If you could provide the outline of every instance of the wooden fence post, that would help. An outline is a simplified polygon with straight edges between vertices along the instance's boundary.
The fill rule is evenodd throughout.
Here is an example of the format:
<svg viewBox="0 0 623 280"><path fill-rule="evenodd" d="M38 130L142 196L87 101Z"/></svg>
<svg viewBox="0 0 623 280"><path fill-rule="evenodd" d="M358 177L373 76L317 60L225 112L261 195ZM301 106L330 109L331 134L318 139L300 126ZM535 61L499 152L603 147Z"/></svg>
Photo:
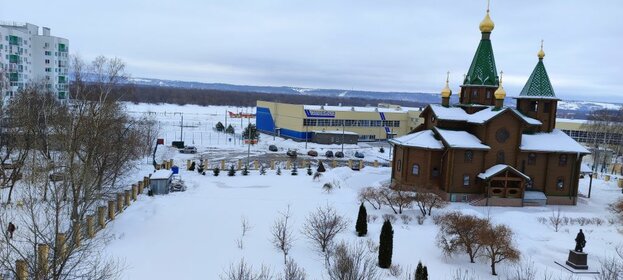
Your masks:
<svg viewBox="0 0 623 280"><path fill-rule="evenodd" d="M49 248L48 244L37 244L37 262L38 266L37 271L37 278L40 279L46 279L48 268L48 264Z"/></svg>
<svg viewBox="0 0 623 280"><path fill-rule="evenodd" d="M66 254L66 243L65 245L66 239L66 235L63 233L57 233L55 248L56 252L57 260L61 260L61 261L65 258Z"/></svg>
<svg viewBox="0 0 623 280"><path fill-rule="evenodd" d="M112 221L113 219L114 221L116 211L115 210L115 201L113 200L109 200L108 203L108 219Z"/></svg>
<svg viewBox="0 0 623 280"><path fill-rule="evenodd" d="M374 167L378 167L379 165L378 160L375 160L374 163Z"/></svg>
<svg viewBox="0 0 623 280"><path fill-rule="evenodd" d="M105 226L105 221L106 223L105 217L106 207L104 206L100 206L97 208L98 218L98 223L101 229L103 229Z"/></svg>
<svg viewBox="0 0 623 280"><path fill-rule="evenodd" d="M241 159L238 159L237 164L237 170L241 170L242 164L242 163Z"/></svg>
<svg viewBox="0 0 623 280"><path fill-rule="evenodd" d="M259 170L259 160L255 160L254 163L255 169Z"/></svg>
<svg viewBox="0 0 623 280"><path fill-rule="evenodd" d="M81 244L81 236L82 238L81 230L81 226L80 221L75 221L72 226L73 230L73 239L75 247L79 247Z"/></svg>
<svg viewBox="0 0 623 280"><path fill-rule="evenodd" d="M348 167L352 169L352 161L350 158L348 161Z"/></svg>
<svg viewBox="0 0 623 280"><path fill-rule="evenodd" d="M124 212L123 211L123 194L121 193L117 193L116 196L116 200L117 206L116 204L117 209L116 209L118 213Z"/></svg>
<svg viewBox="0 0 623 280"><path fill-rule="evenodd" d="M144 181L138 181L138 195L144 194L143 193L144 185Z"/></svg>
<svg viewBox="0 0 623 280"><path fill-rule="evenodd" d="M189 170L190 170L191 164L191 160L189 160L191 159L187 160L187 165L186 169Z"/></svg>
<svg viewBox="0 0 623 280"><path fill-rule="evenodd" d="M225 160L221 160L220 165L221 165L220 168L222 170L226 169L225 168Z"/></svg>
<svg viewBox="0 0 623 280"><path fill-rule="evenodd" d="M94 215L88 215L86 216L87 234L88 238L92 239L95 235L94 224Z"/></svg>
<svg viewBox="0 0 623 280"><path fill-rule="evenodd" d="M332 168L334 168L338 165L337 164L336 160L332 160Z"/></svg>
<svg viewBox="0 0 623 280"><path fill-rule="evenodd" d="M275 169L275 160L271 160L270 163L270 169L273 170Z"/></svg>
<svg viewBox="0 0 623 280"><path fill-rule="evenodd" d="M134 185L133 183L131 191L132 200L135 201L137 200L138 190L138 189L137 185Z"/></svg>
<svg viewBox="0 0 623 280"><path fill-rule="evenodd" d="M124 190L124 203L126 207L129 207L131 199L131 194L130 190Z"/></svg>
<svg viewBox="0 0 623 280"><path fill-rule="evenodd" d="M27 264L25 260L16 260L15 266L16 268L16 279L19 280L28 280L28 271Z"/></svg>
<svg viewBox="0 0 623 280"><path fill-rule="evenodd" d="M364 168L364 164L363 160L360 160L359 163L359 170L362 170Z"/></svg>

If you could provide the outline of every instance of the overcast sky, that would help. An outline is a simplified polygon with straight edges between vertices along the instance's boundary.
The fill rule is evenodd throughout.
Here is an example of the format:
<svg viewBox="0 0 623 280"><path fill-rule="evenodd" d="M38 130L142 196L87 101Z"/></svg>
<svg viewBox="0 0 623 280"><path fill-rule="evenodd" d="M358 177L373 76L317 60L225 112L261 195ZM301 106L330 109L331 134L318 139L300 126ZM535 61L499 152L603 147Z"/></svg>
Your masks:
<svg viewBox="0 0 623 280"><path fill-rule="evenodd" d="M63 1L0 0L0 20L28 22L52 28L52 35L69 38L71 53L90 59L98 55L115 56L125 61L132 76L220 83L393 91L413 91L438 92L444 85L446 71L450 71L451 86L456 93L480 40L478 25L485 14L486 0L352 0L227 0L165 1L155 0ZM534 0L512 1L492 0L491 17L495 24L492 39L498 71L504 70L505 87L510 97L518 94L537 61L536 55L541 39L545 40L545 63L557 95L564 99L585 96L592 100L623 102L623 1L619 0Z"/></svg>

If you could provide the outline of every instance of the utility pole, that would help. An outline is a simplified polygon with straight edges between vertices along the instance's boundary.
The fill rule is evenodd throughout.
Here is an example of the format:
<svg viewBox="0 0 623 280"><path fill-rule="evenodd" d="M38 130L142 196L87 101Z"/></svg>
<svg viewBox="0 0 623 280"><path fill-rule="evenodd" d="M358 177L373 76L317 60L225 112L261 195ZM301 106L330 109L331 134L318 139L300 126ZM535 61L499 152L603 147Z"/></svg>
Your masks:
<svg viewBox="0 0 623 280"><path fill-rule="evenodd" d="M308 136L309 136L308 131L308 126L306 126L306 130L305 141L305 148L307 151Z"/></svg>
<svg viewBox="0 0 623 280"><path fill-rule="evenodd" d="M183 141L183 113L180 113L181 117L180 128L180 141Z"/></svg>
<svg viewBox="0 0 623 280"><path fill-rule="evenodd" d="M345 136L344 137L345 131L345 127L344 120L340 120L342 121L342 125L343 131L342 129L343 134L342 132L341 151L343 155L344 146L344 142Z"/></svg>

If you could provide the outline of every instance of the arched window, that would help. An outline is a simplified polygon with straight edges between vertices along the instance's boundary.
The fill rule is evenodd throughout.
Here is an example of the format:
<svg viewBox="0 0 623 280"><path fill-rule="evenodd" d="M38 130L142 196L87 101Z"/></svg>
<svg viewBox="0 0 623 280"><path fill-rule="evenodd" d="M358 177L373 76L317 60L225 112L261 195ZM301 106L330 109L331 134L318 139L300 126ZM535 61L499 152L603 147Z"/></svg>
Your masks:
<svg viewBox="0 0 623 280"><path fill-rule="evenodd" d="M434 177L438 177L440 174L439 169L436 167L435 166L432 170L432 176Z"/></svg>
<svg viewBox="0 0 623 280"><path fill-rule="evenodd" d="M536 157L537 157L535 153L529 153L528 156L528 164L530 165L534 165L536 162Z"/></svg>
<svg viewBox="0 0 623 280"><path fill-rule="evenodd" d="M564 190L564 179L561 177L560 176L557 180L556 186L557 190L561 191Z"/></svg>
<svg viewBox="0 0 623 280"><path fill-rule="evenodd" d="M420 166L418 164L414 164L412 167L412 174L417 176L418 175L419 175L420 170Z"/></svg>
<svg viewBox="0 0 623 280"><path fill-rule="evenodd" d="M504 164L505 162L505 155L504 151L500 150L502 151L498 151L497 156L496 162L499 164Z"/></svg>
<svg viewBox="0 0 623 280"><path fill-rule="evenodd" d="M463 186L470 186L470 176L468 175L464 175L463 178Z"/></svg>
<svg viewBox="0 0 623 280"><path fill-rule="evenodd" d="M473 151L471 150L466 150L464 154L464 161L467 162L472 162L473 158Z"/></svg>
<svg viewBox="0 0 623 280"><path fill-rule="evenodd" d="M401 172L401 169L402 163L400 159L398 161L397 159L396 168L398 172Z"/></svg>
<svg viewBox="0 0 623 280"><path fill-rule="evenodd" d="M559 166L566 166L567 164L567 160L568 158L566 154L563 154L559 156Z"/></svg>

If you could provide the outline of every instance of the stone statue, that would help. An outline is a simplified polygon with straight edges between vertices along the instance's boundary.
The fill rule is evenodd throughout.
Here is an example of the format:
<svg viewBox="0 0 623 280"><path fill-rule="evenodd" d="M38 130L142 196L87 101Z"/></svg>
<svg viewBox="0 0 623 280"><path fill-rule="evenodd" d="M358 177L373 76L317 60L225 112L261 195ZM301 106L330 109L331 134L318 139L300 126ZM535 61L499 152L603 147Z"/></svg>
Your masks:
<svg viewBox="0 0 623 280"><path fill-rule="evenodd" d="M581 228L575 239L576 243L576 245L574 251L579 252L583 252L583 248L585 247L586 243L585 237L582 231L582 229Z"/></svg>

